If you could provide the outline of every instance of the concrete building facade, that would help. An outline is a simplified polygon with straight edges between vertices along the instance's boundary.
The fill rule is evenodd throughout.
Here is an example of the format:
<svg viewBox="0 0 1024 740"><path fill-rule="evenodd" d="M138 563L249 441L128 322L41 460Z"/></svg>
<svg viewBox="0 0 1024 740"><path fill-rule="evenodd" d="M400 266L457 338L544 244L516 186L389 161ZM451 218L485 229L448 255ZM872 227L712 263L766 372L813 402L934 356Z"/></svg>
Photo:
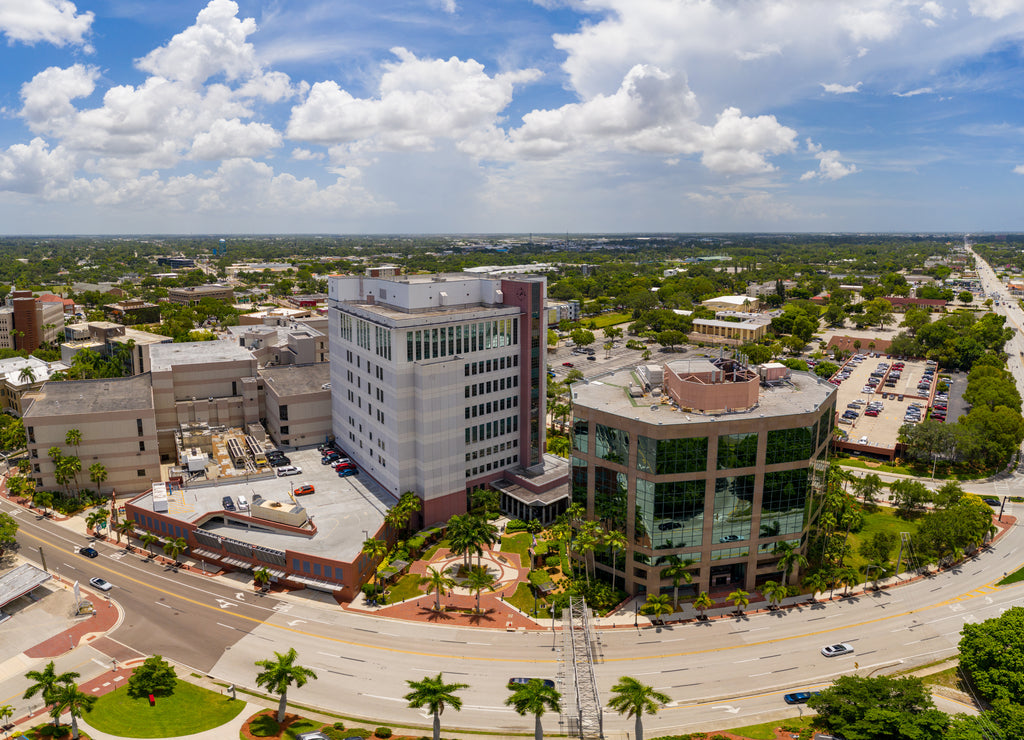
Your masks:
<svg viewBox="0 0 1024 740"><path fill-rule="evenodd" d="M835 414L835 388L813 374L796 372L763 383L756 372L730 359L670 362L664 365L661 385L640 393L632 383L631 373L619 373L598 383L575 385L571 498L586 508L587 518L625 534L629 545L613 561L604 547L594 552L598 570L607 578L623 579L629 593L671 592L672 580L663 576L664 568L677 560L691 562L692 592L742 588L750 592L767 580L781 581L778 542L800 549L819 509L820 487Z"/></svg>
<svg viewBox="0 0 1024 740"><path fill-rule="evenodd" d="M422 498L424 522L439 522L466 510L468 490L502 477L508 470L541 471L544 467L546 379L543 350L546 341L545 280L541 277L490 278L475 274L381 277L330 277L329 282L329 314L334 436L364 472L396 496L411 490Z"/></svg>
<svg viewBox="0 0 1024 740"><path fill-rule="evenodd" d="M106 493L112 488L121 493L140 493L148 490L154 480L160 480L160 459L151 385L149 374L124 378L46 383L40 390L26 396L27 407L23 416L33 477L39 489L56 490L64 489L55 477L56 465L47 452L56 446L65 457L77 457L80 461L79 481L86 487L92 487L88 468L95 463L103 465L108 476L102 487ZM69 429L77 429L81 435L80 445L70 447L66 442L66 434Z"/></svg>
<svg viewBox="0 0 1024 740"><path fill-rule="evenodd" d="M168 289L168 301L173 304L189 306L197 305L204 297L228 303L234 303L233 288L221 285L212 284L208 285Z"/></svg>
<svg viewBox="0 0 1024 740"><path fill-rule="evenodd" d="M59 340L64 328L64 310L62 302L41 301L30 291L13 291L8 300L8 305L0 308L0 347L22 350L33 352L43 344Z"/></svg>
<svg viewBox="0 0 1024 740"><path fill-rule="evenodd" d="M279 447L301 447L325 442L332 433L330 367L327 362L307 365L289 365L278 367L260 368L259 373L265 390L266 424L268 434Z"/></svg>

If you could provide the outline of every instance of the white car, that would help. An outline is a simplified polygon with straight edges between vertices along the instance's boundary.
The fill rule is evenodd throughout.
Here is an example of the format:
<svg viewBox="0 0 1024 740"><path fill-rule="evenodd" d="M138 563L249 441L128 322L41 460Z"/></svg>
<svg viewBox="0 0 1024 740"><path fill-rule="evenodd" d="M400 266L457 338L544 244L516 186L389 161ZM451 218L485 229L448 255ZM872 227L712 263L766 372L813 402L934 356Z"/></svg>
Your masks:
<svg viewBox="0 0 1024 740"><path fill-rule="evenodd" d="M821 649L821 653L826 657L834 657L853 653L854 649L850 644L844 643L835 644L826 646Z"/></svg>
<svg viewBox="0 0 1024 740"><path fill-rule="evenodd" d="M295 475L298 475L302 473L302 469L297 466L290 466L284 466L277 468L277 476L279 477Z"/></svg>
<svg viewBox="0 0 1024 740"><path fill-rule="evenodd" d="M97 577L92 577L89 582L92 586L99 590L106 592L112 590L112 584L101 578Z"/></svg>

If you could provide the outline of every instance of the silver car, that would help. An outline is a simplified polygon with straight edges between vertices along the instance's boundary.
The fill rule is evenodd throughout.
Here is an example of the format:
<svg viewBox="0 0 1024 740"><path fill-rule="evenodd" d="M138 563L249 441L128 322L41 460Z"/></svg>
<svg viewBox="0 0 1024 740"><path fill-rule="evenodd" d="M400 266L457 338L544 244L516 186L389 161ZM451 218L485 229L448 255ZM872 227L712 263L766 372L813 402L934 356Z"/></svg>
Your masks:
<svg viewBox="0 0 1024 740"><path fill-rule="evenodd" d="M834 657L853 653L854 649L849 643L839 643L837 644L829 645L822 648L821 651L822 655L826 657Z"/></svg>

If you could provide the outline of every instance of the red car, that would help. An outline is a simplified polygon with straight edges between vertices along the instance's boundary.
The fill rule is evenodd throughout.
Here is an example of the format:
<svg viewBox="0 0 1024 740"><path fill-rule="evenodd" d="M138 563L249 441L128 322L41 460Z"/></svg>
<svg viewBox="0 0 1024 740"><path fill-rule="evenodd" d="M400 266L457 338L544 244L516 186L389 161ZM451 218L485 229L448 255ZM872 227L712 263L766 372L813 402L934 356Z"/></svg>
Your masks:
<svg viewBox="0 0 1024 740"><path fill-rule="evenodd" d="M570 362L564 362L561 364L565 367L572 368L574 367L574 363Z"/></svg>
<svg viewBox="0 0 1024 740"><path fill-rule="evenodd" d="M867 410L864 415L866 416L877 417L879 414L879 412L875 410L871 409L872 410Z"/></svg>
<svg viewBox="0 0 1024 740"><path fill-rule="evenodd" d="M315 487L310 484L305 484L298 487L293 491L294 495L298 496L303 495L307 495L315 493Z"/></svg>

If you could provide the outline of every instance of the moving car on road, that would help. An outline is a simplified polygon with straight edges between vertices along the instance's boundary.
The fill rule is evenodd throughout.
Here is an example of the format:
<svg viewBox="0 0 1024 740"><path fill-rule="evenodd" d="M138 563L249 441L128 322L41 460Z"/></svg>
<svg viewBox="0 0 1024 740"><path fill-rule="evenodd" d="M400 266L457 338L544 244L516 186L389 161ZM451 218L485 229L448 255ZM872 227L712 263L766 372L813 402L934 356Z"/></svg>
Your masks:
<svg viewBox="0 0 1024 740"><path fill-rule="evenodd" d="M98 557L98 552L95 548L88 546L79 549L79 554L90 558L94 558Z"/></svg>
<svg viewBox="0 0 1024 740"><path fill-rule="evenodd" d="M826 646L821 649L821 653L826 657L834 657L853 653L854 649L849 643L840 643Z"/></svg>
<svg viewBox="0 0 1024 740"><path fill-rule="evenodd" d="M106 592L111 590L112 584L101 578L97 577L92 577L89 582L92 586L99 590Z"/></svg>

